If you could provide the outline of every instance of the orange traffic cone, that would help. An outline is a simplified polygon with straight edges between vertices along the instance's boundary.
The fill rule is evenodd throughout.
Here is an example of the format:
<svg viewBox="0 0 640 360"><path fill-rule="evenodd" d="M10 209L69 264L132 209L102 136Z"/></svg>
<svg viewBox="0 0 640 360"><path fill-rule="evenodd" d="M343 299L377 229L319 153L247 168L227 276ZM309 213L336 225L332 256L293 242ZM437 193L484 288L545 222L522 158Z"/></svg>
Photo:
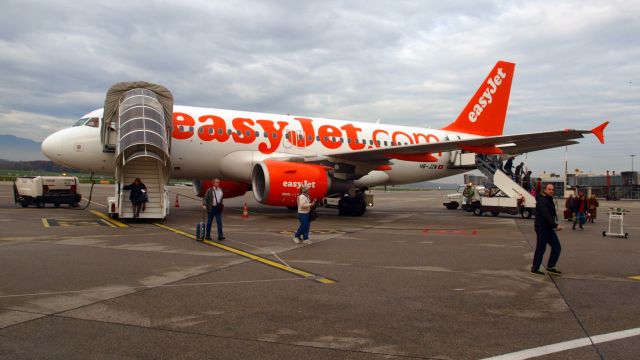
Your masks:
<svg viewBox="0 0 640 360"><path fill-rule="evenodd" d="M176 196L174 207L177 208L179 208L180 207L177 193Z"/></svg>
<svg viewBox="0 0 640 360"><path fill-rule="evenodd" d="M244 218L248 218L249 217L248 208L246 202L245 203L243 209L242 217Z"/></svg>

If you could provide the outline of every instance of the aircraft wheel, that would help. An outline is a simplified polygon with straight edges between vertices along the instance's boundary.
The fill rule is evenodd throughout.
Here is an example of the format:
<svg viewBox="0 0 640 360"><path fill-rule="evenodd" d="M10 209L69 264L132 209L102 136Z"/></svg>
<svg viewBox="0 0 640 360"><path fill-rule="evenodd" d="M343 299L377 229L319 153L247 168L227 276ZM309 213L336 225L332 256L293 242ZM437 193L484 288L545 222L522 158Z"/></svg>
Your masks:
<svg viewBox="0 0 640 360"><path fill-rule="evenodd" d="M38 200L37 202L36 200L36 206L39 208L43 208L45 205L43 201L42 200Z"/></svg>
<svg viewBox="0 0 640 360"><path fill-rule="evenodd" d="M529 219L532 217L532 214L530 209L523 209L521 213L522 218Z"/></svg>
<svg viewBox="0 0 640 360"><path fill-rule="evenodd" d="M456 202L451 202L446 205L446 208L450 210L454 210L458 208L459 206L460 205Z"/></svg>
<svg viewBox="0 0 640 360"><path fill-rule="evenodd" d="M354 197L356 198L351 198L347 201L348 215L351 216L362 216L367 209L367 205L361 197Z"/></svg>
<svg viewBox="0 0 640 360"><path fill-rule="evenodd" d="M478 207L477 207L473 209L473 214L476 216L481 216L483 213L482 209Z"/></svg>
<svg viewBox="0 0 640 360"><path fill-rule="evenodd" d="M79 206L79 203L76 201L75 201L71 203L70 202L69 206L75 208Z"/></svg>
<svg viewBox="0 0 640 360"><path fill-rule="evenodd" d="M29 206L30 204L30 202L26 200L22 200L21 203L20 203L23 208L25 208Z"/></svg>
<svg viewBox="0 0 640 360"><path fill-rule="evenodd" d="M60 203L58 202L54 202L54 207L58 208L59 206L60 208Z"/></svg>

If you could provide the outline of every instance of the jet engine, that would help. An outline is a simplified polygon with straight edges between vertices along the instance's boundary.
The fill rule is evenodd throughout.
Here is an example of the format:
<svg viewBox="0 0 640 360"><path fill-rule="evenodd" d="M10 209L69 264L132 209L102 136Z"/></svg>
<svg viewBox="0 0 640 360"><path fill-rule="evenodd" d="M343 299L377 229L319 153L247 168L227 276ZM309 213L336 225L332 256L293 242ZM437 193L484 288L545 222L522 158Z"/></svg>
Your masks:
<svg viewBox="0 0 640 360"><path fill-rule="evenodd" d="M346 181L333 178L328 171L327 167L319 165L284 161L265 160L254 165L252 173L252 185L254 195L257 201L263 204L277 206L296 206L300 186L308 187L310 199L321 200L325 195L338 192L346 192L349 186Z"/></svg>
<svg viewBox="0 0 640 360"><path fill-rule="evenodd" d="M238 182L232 181L220 180L220 187L222 188L224 195L226 199L240 196L244 195L249 188L249 184ZM204 197L209 188L213 187L212 180L193 180L193 190L195 195L199 197Z"/></svg>

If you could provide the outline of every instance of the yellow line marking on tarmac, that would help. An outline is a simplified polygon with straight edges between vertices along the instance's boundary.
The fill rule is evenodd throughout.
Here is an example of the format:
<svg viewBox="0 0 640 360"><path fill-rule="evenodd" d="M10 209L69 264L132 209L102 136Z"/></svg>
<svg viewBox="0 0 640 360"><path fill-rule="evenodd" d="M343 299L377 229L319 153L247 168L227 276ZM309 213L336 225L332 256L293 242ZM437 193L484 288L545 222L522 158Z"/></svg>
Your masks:
<svg viewBox="0 0 640 360"><path fill-rule="evenodd" d="M299 269L284 265L279 263L262 257L239 249L208 240L204 240L203 243L210 245L235 254L261 263L303 277L303 278L313 280L320 283L327 284L335 283L336 281ZM189 233L157 223L153 224L159 227L171 231L175 233L192 239L197 240L195 236Z"/></svg>
<svg viewBox="0 0 640 360"><path fill-rule="evenodd" d="M640 275L636 276L634 276L628 278L635 280L640 280Z"/></svg>
<svg viewBox="0 0 640 360"><path fill-rule="evenodd" d="M101 222L111 227L115 227L117 226L111 223L112 222L107 221L104 219L99 219Z"/></svg>
<svg viewBox="0 0 640 360"><path fill-rule="evenodd" d="M49 222L48 222L47 218L42 218L42 222L45 228L49 228L50 226Z"/></svg>
<svg viewBox="0 0 640 360"><path fill-rule="evenodd" d="M95 210L90 210L90 212L100 217L110 223L118 227L123 228L129 227L128 225L114 219L109 218L107 215L99 211Z"/></svg>

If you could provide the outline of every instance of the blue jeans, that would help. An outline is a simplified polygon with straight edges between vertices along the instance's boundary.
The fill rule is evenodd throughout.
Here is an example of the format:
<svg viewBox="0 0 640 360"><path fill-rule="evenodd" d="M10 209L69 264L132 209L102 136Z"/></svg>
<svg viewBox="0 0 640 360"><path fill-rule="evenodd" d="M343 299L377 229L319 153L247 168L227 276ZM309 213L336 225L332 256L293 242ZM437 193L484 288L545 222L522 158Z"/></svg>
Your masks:
<svg viewBox="0 0 640 360"><path fill-rule="evenodd" d="M309 239L310 222L309 215L308 213L298 213L298 217L300 224L300 225L294 236L298 239L301 235L303 240L305 240Z"/></svg>
<svg viewBox="0 0 640 360"><path fill-rule="evenodd" d="M208 216L206 228L206 238L210 238L213 217L215 216L216 220L217 228L218 238L222 238L223 236L221 213L221 212L218 207L212 207L212 209L208 212Z"/></svg>
<svg viewBox="0 0 640 360"><path fill-rule="evenodd" d="M535 229L537 237L537 243L533 260L532 270L539 270L539 268L542 263L547 244L551 246L551 252L548 260L547 267L555 267L559 258L561 250L561 246L556 231L548 228L536 227Z"/></svg>

